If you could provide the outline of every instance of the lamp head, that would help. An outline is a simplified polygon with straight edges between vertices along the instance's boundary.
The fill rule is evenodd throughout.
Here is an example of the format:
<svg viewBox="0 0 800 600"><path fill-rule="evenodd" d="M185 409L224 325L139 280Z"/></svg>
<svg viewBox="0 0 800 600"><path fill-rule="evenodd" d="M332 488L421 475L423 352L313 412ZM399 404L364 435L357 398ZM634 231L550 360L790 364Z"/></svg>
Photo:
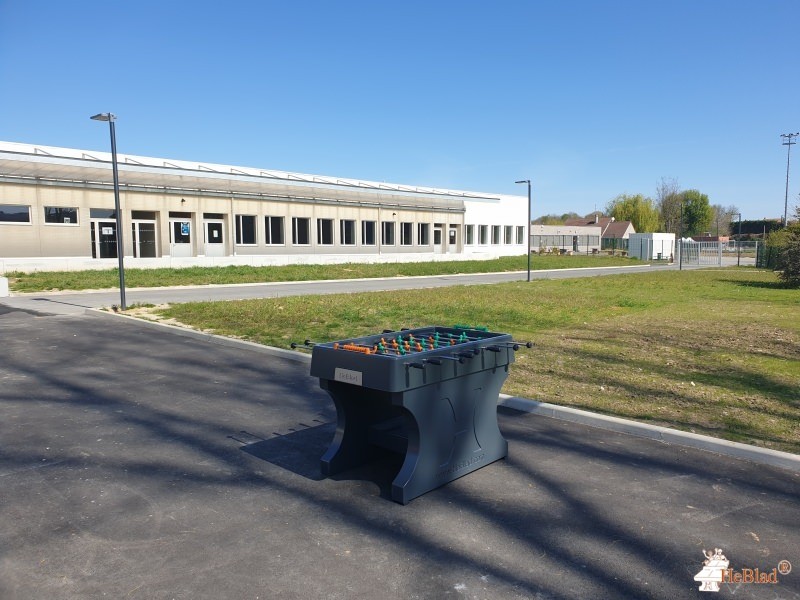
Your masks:
<svg viewBox="0 0 800 600"><path fill-rule="evenodd" d="M116 116L112 113L100 113L90 117L91 120L102 121L107 122L116 120Z"/></svg>

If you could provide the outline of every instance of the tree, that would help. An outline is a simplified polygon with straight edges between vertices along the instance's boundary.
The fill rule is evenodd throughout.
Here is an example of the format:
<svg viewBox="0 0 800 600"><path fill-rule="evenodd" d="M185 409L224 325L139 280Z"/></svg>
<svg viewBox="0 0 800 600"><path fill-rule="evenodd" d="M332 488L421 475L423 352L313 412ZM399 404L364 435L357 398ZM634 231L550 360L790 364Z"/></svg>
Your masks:
<svg viewBox="0 0 800 600"><path fill-rule="evenodd" d="M540 225L560 225L564 224L566 220L573 218L579 218L578 214L573 212L569 212L561 215L556 215L552 214L544 215L533 220L533 224Z"/></svg>
<svg viewBox="0 0 800 600"><path fill-rule="evenodd" d="M678 235L680 232L680 211L681 193L679 184L676 179L670 179L662 178L661 183L657 186L656 195L656 206L660 214L662 231Z"/></svg>
<svg viewBox="0 0 800 600"><path fill-rule="evenodd" d="M680 194L683 207L683 236L688 237L701 234L708 231L714 216L709 201L708 196L696 190L686 190Z"/></svg>
<svg viewBox="0 0 800 600"><path fill-rule="evenodd" d="M780 270L779 277L784 283L790 287L800 287L800 206L795 208L795 222L788 226L783 230L784 236L784 243L779 252L777 268Z"/></svg>
<svg viewBox="0 0 800 600"><path fill-rule="evenodd" d="M712 220L712 225L717 236L728 235L731 230L731 225L735 216L736 218L740 212L737 207L733 205L726 207L716 204L711 206L714 213L714 216Z"/></svg>
<svg viewBox="0 0 800 600"><path fill-rule="evenodd" d="M654 232L659 229L660 221L660 216L653 200L649 198L645 197L641 194L631 195L621 194L609 202L606 207L606 213L612 217L619 221L630 221L637 232L642 233Z"/></svg>

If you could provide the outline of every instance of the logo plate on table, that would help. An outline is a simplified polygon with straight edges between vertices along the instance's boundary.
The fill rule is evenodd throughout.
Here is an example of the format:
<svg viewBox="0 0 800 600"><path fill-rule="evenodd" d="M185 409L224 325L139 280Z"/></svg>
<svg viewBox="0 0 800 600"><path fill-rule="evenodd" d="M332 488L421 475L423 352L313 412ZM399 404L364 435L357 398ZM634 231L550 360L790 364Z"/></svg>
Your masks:
<svg viewBox="0 0 800 600"><path fill-rule="evenodd" d="M362 386L362 372L341 368L335 368L334 380L355 385Z"/></svg>

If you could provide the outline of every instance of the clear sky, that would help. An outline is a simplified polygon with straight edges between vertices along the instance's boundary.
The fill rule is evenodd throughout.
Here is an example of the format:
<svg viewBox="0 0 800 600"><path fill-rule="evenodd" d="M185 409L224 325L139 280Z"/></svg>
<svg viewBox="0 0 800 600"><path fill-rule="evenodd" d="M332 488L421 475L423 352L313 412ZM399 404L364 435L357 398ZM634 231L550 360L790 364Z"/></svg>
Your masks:
<svg viewBox="0 0 800 600"><path fill-rule="evenodd" d="M737 205L745 219L783 216L787 155L779 134L800 131L800 0L679 0L531 1L483 0L321 1L48 0L0 0L0 140L108 151L108 128L87 118L98 112L116 113L118 152L416 185L524 195L514 180L533 179L533 214L593 211L620 193L653 195L663 177L708 194L712 204ZM800 202L800 144L793 147L788 210Z"/></svg>

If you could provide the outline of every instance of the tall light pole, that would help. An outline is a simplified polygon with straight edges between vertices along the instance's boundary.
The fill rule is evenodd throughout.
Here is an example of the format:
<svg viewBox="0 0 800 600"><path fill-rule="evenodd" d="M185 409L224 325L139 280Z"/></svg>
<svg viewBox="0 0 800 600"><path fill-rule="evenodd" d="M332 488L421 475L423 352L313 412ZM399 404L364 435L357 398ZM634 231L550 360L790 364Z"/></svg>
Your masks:
<svg viewBox="0 0 800 600"><path fill-rule="evenodd" d="M526 228L528 241L527 258L527 281L531 282L531 233L530 229L531 225L531 181L528 179L514 182L517 184L527 183L528 211L528 219Z"/></svg>
<svg viewBox="0 0 800 600"><path fill-rule="evenodd" d="M112 113L100 113L90 117L90 119L98 121L105 121L109 122L112 156L113 185L114 191L116 223L116 237L120 287L120 310L126 310L124 267L124 251L122 221L121 214L117 159L115 133L115 124L116 116Z"/></svg>
<svg viewBox="0 0 800 600"><path fill-rule="evenodd" d="M793 133L782 134L779 136L785 140L781 144L787 146L787 159L786 182L785 200L784 219L784 227L788 227L788 199L789 177L790 153L791 145L797 144L793 139L800 135L800 132Z"/></svg>

